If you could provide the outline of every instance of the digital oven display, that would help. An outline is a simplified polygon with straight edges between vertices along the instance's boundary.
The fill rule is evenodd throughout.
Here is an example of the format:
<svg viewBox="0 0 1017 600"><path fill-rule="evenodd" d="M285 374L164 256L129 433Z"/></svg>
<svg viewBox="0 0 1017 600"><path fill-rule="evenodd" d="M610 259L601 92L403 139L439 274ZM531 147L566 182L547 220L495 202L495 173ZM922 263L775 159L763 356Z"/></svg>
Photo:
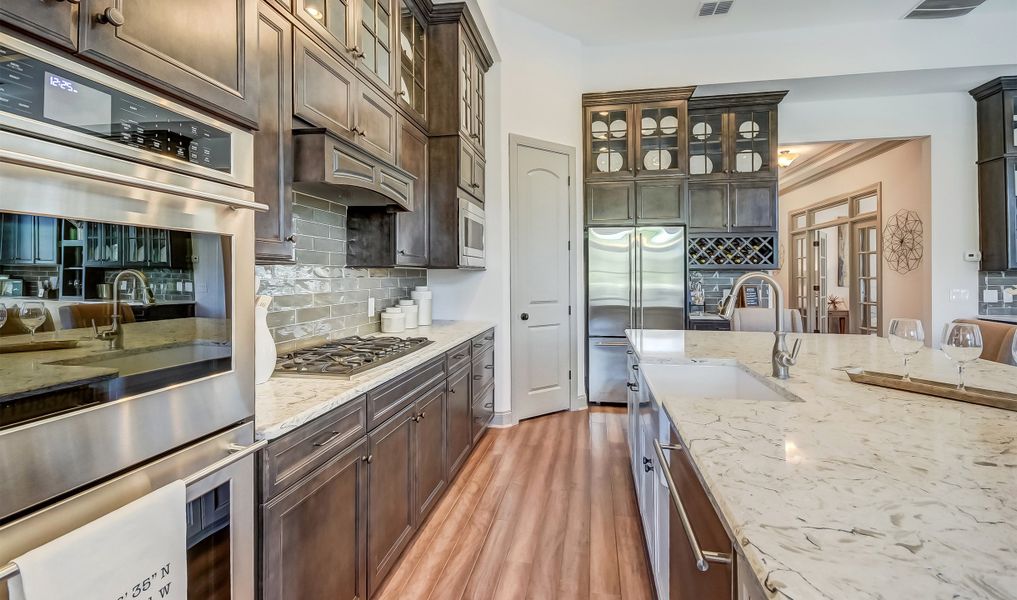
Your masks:
<svg viewBox="0 0 1017 600"><path fill-rule="evenodd" d="M47 71L44 76L46 84L44 88L43 114L46 119L98 134L105 137L111 134L112 97L108 94Z"/></svg>
<svg viewBox="0 0 1017 600"><path fill-rule="evenodd" d="M0 45L0 112L49 124L150 153L228 173L232 170L231 134L199 120L179 114L158 103L147 101L47 63L15 49Z"/></svg>

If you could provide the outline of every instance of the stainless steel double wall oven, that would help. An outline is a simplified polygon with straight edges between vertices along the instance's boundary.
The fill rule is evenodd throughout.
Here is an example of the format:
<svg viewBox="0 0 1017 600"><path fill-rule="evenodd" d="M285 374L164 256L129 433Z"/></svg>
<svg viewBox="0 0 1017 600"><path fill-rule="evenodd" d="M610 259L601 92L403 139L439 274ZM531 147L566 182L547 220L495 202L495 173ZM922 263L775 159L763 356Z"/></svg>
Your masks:
<svg viewBox="0 0 1017 600"><path fill-rule="evenodd" d="M0 264L20 260L19 268L41 271L60 281L60 297L51 305L51 318L64 327L42 336L78 341L78 347L40 352L0 354L0 599L8 595L3 580L18 576L8 561L178 478L188 482L188 577L191 598L254 598L254 432L253 321L254 289L254 214L253 175L252 134L8 35L0 36L0 221L22 243L31 234L36 248L52 239L37 233L39 223L55 226L55 257L0 256ZM86 312L101 289L128 267L149 276L157 301L173 309L162 313L137 305L123 324L123 350L110 349L62 306ZM0 298L12 310L20 299ZM0 345L21 339L0 336Z"/></svg>

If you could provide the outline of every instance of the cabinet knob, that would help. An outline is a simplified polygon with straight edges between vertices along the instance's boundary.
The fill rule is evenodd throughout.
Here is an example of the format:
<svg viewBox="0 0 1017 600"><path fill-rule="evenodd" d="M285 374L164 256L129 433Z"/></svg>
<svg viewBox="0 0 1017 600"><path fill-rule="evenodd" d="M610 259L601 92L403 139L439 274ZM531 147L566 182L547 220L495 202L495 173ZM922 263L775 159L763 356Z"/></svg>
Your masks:
<svg viewBox="0 0 1017 600"><path fill-rule="evenodd" d="M367 463L372 463L373 461L373 454L369 454L369 455L362 457L362 460Z"/></svg>
<svg viewBox="0 0 1017 600"><path fill-rule="evenodd" d="M520 315L520 319L524 321L525 321L529 320L529 316L528 313L523 313Z"/></svg>
<svg viewBox="0 0 1017 600"><path fill-rule="evenodd" d="M363 58L365 56L365 52L358 46L357 46L352 49L352 56L357 59Z"/></svg>
<svg viewBox="0 0 1017 600"><path fill-rule="evenodd" d="M284 241L292 243L296 243L296 238L295 234L290 234L292 235L287 236Z"/></svg>
<svg viewBox="0 0 1017 600"><path fill-rule="evenodd" d="M654 470L654 466L653 468L652 464L647 464L645 465L644 466L644 470L645 472L649 472Z"/></svg>
<svg viewBox="0 0 1017 600"><path fill-rule="evenodd" d="M419 418L422 419L426 418L426 411L421 411Z"/></svg>
<svg viewBox="0 0 1017 600"><path fill-rule="evenodd" d="M125 20L121 11L113 7L108 7L101 13L97 17L98 22L102 24L107 24L117 28L121 27L125 24Z"/></svg>
<svg viewBox="0 0 1017 600"><path fill-rule="evenodd" d="M480 375L474 375L473 378L475 380L481 380L482 378L482 376Z"/></svg>

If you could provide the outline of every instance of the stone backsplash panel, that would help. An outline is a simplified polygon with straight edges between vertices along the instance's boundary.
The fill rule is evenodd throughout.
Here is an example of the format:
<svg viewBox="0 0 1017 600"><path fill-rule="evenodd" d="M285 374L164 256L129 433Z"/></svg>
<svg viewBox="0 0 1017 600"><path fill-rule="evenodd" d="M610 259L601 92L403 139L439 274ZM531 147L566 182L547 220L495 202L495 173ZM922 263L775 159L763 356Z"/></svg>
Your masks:
<svg viewBox="0 0 1017 600"><path fill-rule="evenodd" d="M426 270L398 268L384 269L366 269L346 267L346 207L340 203L297 194L294 203L294 228L296 239L296 265L258 265L255 274L260 280L258 294L273 296L268 315L268 326L280 351L316 344L341 337L374 333L380 330L380 310L395 304L399 298L407 298L414 287L427 284ZM375 298L375 316L368 316L368 298Z"/></svg>

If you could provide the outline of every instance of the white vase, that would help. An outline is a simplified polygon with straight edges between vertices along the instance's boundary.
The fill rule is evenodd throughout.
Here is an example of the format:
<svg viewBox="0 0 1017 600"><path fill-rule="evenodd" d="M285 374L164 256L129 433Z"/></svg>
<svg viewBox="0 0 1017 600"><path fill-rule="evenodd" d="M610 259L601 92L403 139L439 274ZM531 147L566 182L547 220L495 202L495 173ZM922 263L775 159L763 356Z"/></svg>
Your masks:
<svg viewBox="0 0 1017 600"><path fill-rule="evenodd" d="M275 368L277 358L276 347L267 324L268 307L272 301L270 296L258 296L255 311L255 378L256 384L262 384L270 379Z"/></svg>

